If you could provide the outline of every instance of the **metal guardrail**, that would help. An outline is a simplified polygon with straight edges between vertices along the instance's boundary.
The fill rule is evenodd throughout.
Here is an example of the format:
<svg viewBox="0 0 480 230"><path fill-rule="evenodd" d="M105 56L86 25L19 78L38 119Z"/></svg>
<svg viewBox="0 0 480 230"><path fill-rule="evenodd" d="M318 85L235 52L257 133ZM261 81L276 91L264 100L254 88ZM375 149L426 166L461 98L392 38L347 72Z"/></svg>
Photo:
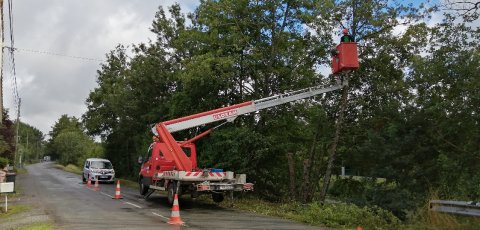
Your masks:
<svg viewBox="0 0 480 230"><path fill-rule="evenodd" d="M431 200L429 203L429 207L431 211L441 212L453 214L462 215L475 216L480 217L480 201L460 201L438 200Z"/></svg>

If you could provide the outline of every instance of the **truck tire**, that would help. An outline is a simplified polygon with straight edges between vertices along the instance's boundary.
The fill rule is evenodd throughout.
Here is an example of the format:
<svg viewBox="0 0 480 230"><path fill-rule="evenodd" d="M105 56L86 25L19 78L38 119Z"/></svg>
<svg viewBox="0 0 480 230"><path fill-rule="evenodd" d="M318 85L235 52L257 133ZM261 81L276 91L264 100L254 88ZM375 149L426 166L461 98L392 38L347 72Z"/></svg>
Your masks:
<svg viewBox="0 0 480 230"><path fill-rule="evenodd" d="M83 173L82 174L82 180L84 184L86 181L86 179Z"/></svg>
<svg viewBox="0 0 480 230"><path fill-rule="evenodd" d="M168 190L167 196L168 200L168 203L171 205L173 205L174 200L174 196L176 189L177 185L176 187L176 183L178 182L174 181L170 183L169 183L168 187L167 191Z"/></svg>
<svg viewBox="0 0 480 230"><path fill-rule="evenodd" d="M144 184L142 183L142 179L139 179L139 191L141 196L146 195L149 189L149 185Z"/></svg>
<svg viewBox="0 0 480 230"><path fill-rule="evenodd" d="M212 193L212 200L217 203L219 203L223 201L224 199L224 194L222 193Z"/></svg>

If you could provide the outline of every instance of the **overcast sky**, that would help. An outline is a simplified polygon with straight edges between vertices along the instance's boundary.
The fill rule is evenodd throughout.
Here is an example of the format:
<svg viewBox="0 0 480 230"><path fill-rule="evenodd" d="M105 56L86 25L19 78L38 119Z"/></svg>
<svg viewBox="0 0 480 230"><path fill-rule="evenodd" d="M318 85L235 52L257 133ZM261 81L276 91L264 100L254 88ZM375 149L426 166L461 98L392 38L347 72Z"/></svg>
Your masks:
<svg viewBox="0 0 480 230"><path fill-rule="evenodd" d="M14 0L13 5L13 26L15 47L19 49L15 54L16 75L19 95L21 99L21 120L41 130L44 134L48 134L54 124L62 114L79 117L86 111L85 101L89 94L96 86L96 72L108 52L118 44L129 45L147 41L155 38L149 29L159 6L170 6L175 0L88 0L76 1L54 0ZM9 109L9 115L11 119L16 117L10 55L5 48L4 63L4 106ZM200 2L196 0L180 0L180 4L184 12L193 11ZM10 46L8 21L7 0L4 0L5 14L5 46ZM45 54L44 52L97 59L93 61Z"/></svg>

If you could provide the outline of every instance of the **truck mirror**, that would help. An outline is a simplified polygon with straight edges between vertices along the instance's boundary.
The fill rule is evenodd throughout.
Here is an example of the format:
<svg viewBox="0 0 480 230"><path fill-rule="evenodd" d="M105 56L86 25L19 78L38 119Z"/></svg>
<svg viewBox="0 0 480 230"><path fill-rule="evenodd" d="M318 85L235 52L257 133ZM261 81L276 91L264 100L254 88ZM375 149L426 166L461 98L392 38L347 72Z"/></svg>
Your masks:
<svg viewBox="0 0 480 230"><path fill-rule="evenodd" d="M143 158L144 157L140 156L138 158L138 163L141 164L143 163Z"/></svg>

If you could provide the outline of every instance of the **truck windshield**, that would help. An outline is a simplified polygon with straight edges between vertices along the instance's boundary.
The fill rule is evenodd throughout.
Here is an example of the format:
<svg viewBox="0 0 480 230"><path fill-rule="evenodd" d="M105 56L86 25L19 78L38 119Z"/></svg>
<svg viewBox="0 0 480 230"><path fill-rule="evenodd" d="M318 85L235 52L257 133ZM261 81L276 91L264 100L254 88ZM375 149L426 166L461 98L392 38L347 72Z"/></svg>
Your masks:
<svg viewBox="0 0 480 230"><path fill-rule="evenodd" d="M111 162L103 161L92 161L91 164L91 168L106 169L111 169L113 168Z"/></svg>

